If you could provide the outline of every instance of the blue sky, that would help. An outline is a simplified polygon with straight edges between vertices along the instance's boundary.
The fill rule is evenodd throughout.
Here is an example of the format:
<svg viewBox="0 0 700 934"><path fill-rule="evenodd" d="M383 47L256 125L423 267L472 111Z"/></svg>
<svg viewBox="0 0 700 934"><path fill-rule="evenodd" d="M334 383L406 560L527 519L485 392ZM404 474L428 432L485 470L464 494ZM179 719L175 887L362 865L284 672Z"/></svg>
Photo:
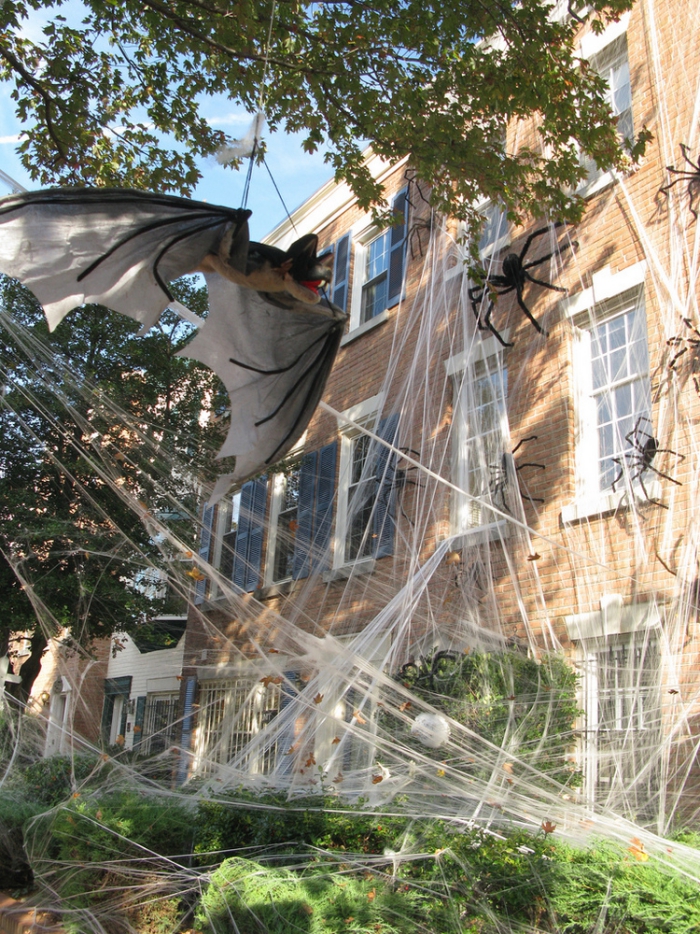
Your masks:
<svg viewBox="0 0 700 934"><path fill-rule="evenodd" d="M296 208L332 176L332 169L325 163L321 152L311 155L304 152L301 146L302 135L292 136L279 132L272 135L267 129L264 134L268 147L267 162L289 210ZM202 178L192 197L235 208L241 205L246 173L246 165L237 171L222 167L212 158L201 163ZM253 212L250 222L252 239L260 239L287 215L264 166L255 166L247 205ZM15 150L21 127L15 117L9 86L0 86L0 168L30 191L36 187L22 166ZM253 117L225 100L209 99L202 104L202 113L211 124L233 138L244 136ZM9 193L5 185L0 182L0 196Z"/></svg>

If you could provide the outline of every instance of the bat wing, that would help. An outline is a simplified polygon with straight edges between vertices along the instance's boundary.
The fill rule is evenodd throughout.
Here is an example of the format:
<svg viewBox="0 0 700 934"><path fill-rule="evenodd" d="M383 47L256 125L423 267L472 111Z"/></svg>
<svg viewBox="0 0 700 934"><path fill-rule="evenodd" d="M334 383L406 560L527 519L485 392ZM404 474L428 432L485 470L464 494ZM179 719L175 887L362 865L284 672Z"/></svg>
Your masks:
<svg viewBox="0 0 700 934"><path fill-rule="evenodd" d="M222 207L172 196L122 189L78 189L64 188L22 194L0 200L0 228L2 232L0 270L27 285L43 306L52 331L70 309L86 303L101 303L142 323L147 330L173 300L166 283L196 269L204 256L215 250L224 233L233 226L235 238L248 242L247 220L251 212Z"/></svg>
<svg viewBox="0 0 700 934"><path fill-rule="evenodd" d="M239 286L215 273L205 274L209 291L210 311L205 324L182 353L211 367L223 381L231 397L231 420L228 436L218 457L236 456L231 482L240 482L262 471L285 455L301 437L319 401L339 347L346 316L339 308L327 302L312 306L290 299L280 299Z"/></svg>

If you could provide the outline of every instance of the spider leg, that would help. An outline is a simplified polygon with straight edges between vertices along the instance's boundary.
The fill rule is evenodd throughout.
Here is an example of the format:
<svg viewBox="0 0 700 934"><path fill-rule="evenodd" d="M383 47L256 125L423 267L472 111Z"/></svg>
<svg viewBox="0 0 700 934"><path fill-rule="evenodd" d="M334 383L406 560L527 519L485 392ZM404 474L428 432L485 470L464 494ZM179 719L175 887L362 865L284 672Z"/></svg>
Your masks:
<svg viewBox="0 0 700 934"><path fill-rule="evenodd" d="M528 280L532 282L548 289L564 293L568 292L569 290L563 287L559 287L547 282L538 279L531 275L525 270L523 270L525 276Z"/></svg>
<svg viewBox="0 0 700 934"><path fill-rule="evenodd" d="M643 477L644 469L640 473L638 478L645 497L646 501L653 503L661 507L661 508L668 509L668 506L656 499L652 499L649 494L644 484ZM650 467L651 470L655 469Z"/></svg>
<svg viewBox="0 0 700 934"><path fill-rule="evenodd" d="M655 467L651 464L648 464L646 469L653 471L656 475L669 481L677 485L684 485L679 481L660 471Z"/></svg>
<svg viewBox="0 0 700 934"><path fill-rule="evenodd" d="M619 474L617 476L613 481L611 485L612 492L616 492L616 485L624 475L624 470L626 465L621 458L612 457L612 461L617 464L620 468Z"/></svg>
<svg viewBox="0 0 700 934"><path fill-rule="evenodd" d="M523 444L530 441L538 439L538 436L533 435L522 439L520 441L516 446L511 452L512 455L515 455L516 453Z"/></svg>
<svg viewBox="0 0 700 934"><path fill-rule="evenodd" d="M686 353L688 348L684 347L677 353L673 357L667 366L671 369L673 369L677 361L682 355Z"/></svg>
<svg viewBox="0 0 700 934"><path fill-rule="evenodd" d="M520 307L538 332L547 337L547 333L536 320L525 304L523 299L521 290L516 290L517 301Z"/></svg>
<svg viewBox="0 0 700 934"><path fill-rule="evenodd" d="M494 306L494 302L489 302L489 306L481 329L486 329L490 330L501 344L505 347L513 347L514 344L506 341L491 322L491 317ZM539 326L535 325L539 328Z"/></svg>
<svg viewBox="0 0 700 934"><path fill-rule="evenodd" d="M685 460L685 456L680 453L673 451L669 449L665 449L657 448L655 454L664 453L669 453L673 455L681 461Z"/></svg>
<svg viewBox="0 0 700 934"><path fill-rule="evenodd" d="M538 229L528 236L519 256L521 262L527 253L531 244L534 239L543 235L551 229L555 229L564 225L564 222L560 221L552 225L548 225Z"/></svg>

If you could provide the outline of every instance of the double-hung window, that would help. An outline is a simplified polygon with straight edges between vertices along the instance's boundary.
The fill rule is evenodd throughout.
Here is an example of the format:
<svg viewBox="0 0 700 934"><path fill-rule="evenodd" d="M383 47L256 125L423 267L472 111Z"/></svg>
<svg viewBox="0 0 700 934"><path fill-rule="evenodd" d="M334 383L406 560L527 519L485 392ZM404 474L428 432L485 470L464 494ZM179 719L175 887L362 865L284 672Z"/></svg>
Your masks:
<svg viewBox="0 0 700 934"><path fill-rule="evenodd" d="M468 495L456 492L453 497L452 514L453 533L457 534L498 521L488 506L491 502L503 511L508 485L511 480L504 457L507 446L508 431L506 406L507 392L507 370L504 364L502 349L493 337L475 341L469 351L451 359L447 364L448 372L453 378L454 401L453 432L453 459L455 484Z"/></svg>
<svg viewBox="0 0 700 934"><path fill-rule="evenodd" d="M630 433L651 433L651 395L643 281L645 264L641 263L614 276L604 270L594 276L594 286L565 302L574 323L574 371L576 395L576 503L562 511L564 521L615 508L624 492L626 479L620 475L631 445L627 438ZM597 294L611 296L596 302ZM616 287L631 286L615 294Z"/></svg>
<svg viewBox="0 0 700 934"><path fill-rule="evenodd" d="M350 241L342 238L336 246L336 266L332 291L336 304L341 304L347 300L349 276L349 258L351 246L354 260L354 267L350 306L350 331L385 318L384 312L399 302L402 293L405 261L408 204L407 190L403 189L392 199L390 209L393 226L381 231L368 219L353 230Z"/></svg>
<svg viewBox="0 0 700 934"><path fill-rule="evenodd" d="M581 746L585 798L590 805L599 805L638 819L653 815L653 802L659 790L659 744L661 732L661 686L663 662L658 638L660 621L658 609L654 603L642 603L625 606L620 594L601 597L601 611L566 617L565 621L571 639L578 643L583 715Z"/></svg>
<svg viewBox="0 0 700 934"><path fill-rule="evenodd" d="M616 121L619 135L624 139L630 141L634 138L631 83L627 42L626 27L629 16L627 15L601 35L591 34L583 39L582 51L592 67L607 83L606 97ZM582 154L581 162L587 174L581 185L582 194L590 194L612 180L610 175L601 171L594 160Z"/></svg>
<svg viewBox="0 0 700 934"><path fill-rule="evenodd" d="M331 538L337 459L337 440L315 451L308 452L304 455L298 468L285 475L280 474L273 478L270 527L267 554L266 585L270 585L307 577L313 571L322 569L326 564Z"/></svg>
<svg viewBox="0 0 700 934"><path fill-rule="evenodd" d="M298 528L298 514L300 470L296 469L288 473L274 475L273 486L270 531L270 541L268 551L268 567L270 582L274 584L292 579L296 532Z"/></svg>
<svg viewBox="0 0 700 934"><path fill-rule="evenodd" d="M351 428L341 434L340 477L334 556L334 565L338 567L365 559L382 557L393 553L394 534L396 479L396 459L386 447L376 442L359 429ZM377 396L348 410L347 415L391 444L395 443L399 421L397 413L381 419L378 416L379 401Z"/></svg>

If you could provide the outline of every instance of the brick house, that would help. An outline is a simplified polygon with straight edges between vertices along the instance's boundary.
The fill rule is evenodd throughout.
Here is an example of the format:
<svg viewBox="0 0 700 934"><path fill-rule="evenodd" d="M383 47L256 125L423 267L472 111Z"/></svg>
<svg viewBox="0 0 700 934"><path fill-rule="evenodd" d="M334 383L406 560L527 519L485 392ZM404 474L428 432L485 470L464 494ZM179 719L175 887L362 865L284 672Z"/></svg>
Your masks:
<svg viewBox="0 0 700 934"><path fill-rule="evenodd" d="M519 646L536 657L562 651L580 673L582 716L577 755L585 776L578 800L667 825L674 814L689 816L697 809L698 677L698 590L695 445L699 390L696 226L683 180L666 193L667 165L685 169L680 143L697 143L696 88L700 51L697 33L682 27L691 5L677 0L663 4L653 21L644 2L599 34L582 31L580 52L607 80L620 132L628 136L646 126L655 134L640 165L621 178L586 163L584 219L575 228L555 227L538 217L524 229L511 226L497 204L485 202L480 257L489 276L502 275L505 255L524 251L523 263L553 255L530 271L559 292L528 282L522 300L546 333L535 330L511 292L498 297L486 328L489 294L467 280L458 224L431 216L425 189L413 176L408 159L390 167L369 154L371 173L382 181L396 224L381 231L344 186L329 182L265 239L282 247L310 229L336 254L331 299L348 312L348 329L320 407L291 466L250 482L204 513L201 555L211 563L211 577L197 585L186 635L180 703L184 713L182 774L213 776L234 761L237 775L281 775L282 742L292 748L315 712L309 703L267 743L264 738L291 703L292 684L320 686L318 666L299 664L312 638L363 655L379 672L431 651ZM319 762L334 754L322 728L301 749ZM509 127L508 146L537 144L535 125ZM332 715L349 723L356 705L346 685ZM289 670L283 658L266 678L265 652L283 655L297 632Z"/></svg>

